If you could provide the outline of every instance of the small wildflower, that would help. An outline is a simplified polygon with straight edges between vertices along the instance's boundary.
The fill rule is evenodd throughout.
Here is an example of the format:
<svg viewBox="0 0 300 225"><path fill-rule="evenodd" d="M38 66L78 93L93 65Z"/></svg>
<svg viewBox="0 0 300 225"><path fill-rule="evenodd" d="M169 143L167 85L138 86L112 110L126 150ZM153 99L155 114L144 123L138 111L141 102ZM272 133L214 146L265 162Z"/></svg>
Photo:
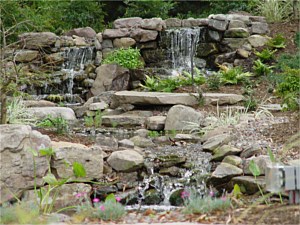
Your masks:
<svg viewBox="0 0 300 225"><path fill-rule="evenodd" d="M92 200L94 203L97 203L101 200L99 198L95 198Z"/></svg>
<svg viewBox="0 0 300 225"><path fill-rule="evenodd" d="M181 193L181 197L182 199L187 198L190 196L190 193L186 191L182 191Z"/></svg>
<svg viewBox="0 0 300 225"><path fill-rule="evenodd" d="M105 206L104 205L100 205L100 207L99 207L101 211L105 211Z"/></svg>
<svg viewBox="0 0 300 225"><path fill-rule="evenodd" d="M116 201L119 202L121 201L121 197L115 197Z"/></svg>
<svg viewBox="0 0 300 225"><path fill-rule="evenodd" d="M221 199L222 201L226 201L227 200L226 196L222 196Z"/></svg>
<svg viewBox="0 0 300 225"><path fill-rule="evenodd" d="M80 198L82 195L82 193L77 193L75 196L76 198Z"/></svg>
<svg viewBox="0 0 300 225"><path fill-rule="evenodd" d="M212 191L210 191L209 194L210 197L214 197L214 192Z"/></svg>

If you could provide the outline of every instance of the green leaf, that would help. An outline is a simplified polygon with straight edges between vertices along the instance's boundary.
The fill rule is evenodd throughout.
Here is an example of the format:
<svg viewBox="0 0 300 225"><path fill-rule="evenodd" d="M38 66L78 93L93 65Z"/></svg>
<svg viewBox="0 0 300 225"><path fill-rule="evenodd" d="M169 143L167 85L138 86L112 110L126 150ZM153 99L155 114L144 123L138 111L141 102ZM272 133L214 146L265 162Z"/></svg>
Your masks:
<svg viewBox="0 0 300 225"><path fill-rule="evenodd" d="M84 167L81 163L75 162L74 162L72 166L73 166L73 172L76 178L77 177L84 177L86 176L86 172Z"/></svg>
<svg viewBox="0 0 300 225"><path fill-rule="evenodd" d="M260 175L260 170L257 164L252 160L251 159L249 166L249 168L254 177L256 177Z"/></svg>
<svg viewBox="0 0 300 225"><path fill-rule="evenodd" d="M116 199L114 194L112 193L110 194L106 197L105 202L107 202L116 203Z"/></svg>
<svg viewBox="0 0 300 225"><path fill-rule="evenodd" d="M50 147L48 148L40 149L39 152L41 156L50 156L54 155L55 151Z"/></svg>
<svg viewBox="0 0 300 225"><path fill-rule="evenodd" d="M32 153L33 156L37 157L38 155L37 151L31 148L30 148L27 150L31 153Z"/></svg>
<svg viewBox="0 0 300 225"><path fill-rule="evenodd" d="M47 175L43 177L43 180L50 185L54 185L58 184L58 182L54 175L50 173L47 174Z"/></svg>
<svg viewBox="0 0 300 225"><path fill-rule="evenodd" d="M277 161L271 149L268 147L267 149L269 157L270 157L271 162L275 163Z"/></svg>
<svg viewBox="0 0 300 225"><path fill-rule="evenodd" d="M242 196L242 194L240 186L237 184L235 184L234 187L233 192L233 196L238 199Z"/></svg>

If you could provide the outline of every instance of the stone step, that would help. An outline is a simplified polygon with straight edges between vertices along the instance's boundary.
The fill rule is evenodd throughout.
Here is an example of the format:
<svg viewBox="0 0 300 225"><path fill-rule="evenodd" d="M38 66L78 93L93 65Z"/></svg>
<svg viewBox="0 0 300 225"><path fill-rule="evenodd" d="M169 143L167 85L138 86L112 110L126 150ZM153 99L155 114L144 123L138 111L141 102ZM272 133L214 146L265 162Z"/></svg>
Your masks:
<svg viewBox="0 0 300 225"><path fill-rule="evenodd" d="M190 106L192 106L200 104L201 100L198 93L176 93L154 92L148 92L126 91L119 91L114 94L114 99L117 105L125 104L142 105L175 105L180 104ZM241 95L234 94L216 93L203 93L204 100L204 104L207 105L211 104L214 105L233 105L246 99Z"/></svg>

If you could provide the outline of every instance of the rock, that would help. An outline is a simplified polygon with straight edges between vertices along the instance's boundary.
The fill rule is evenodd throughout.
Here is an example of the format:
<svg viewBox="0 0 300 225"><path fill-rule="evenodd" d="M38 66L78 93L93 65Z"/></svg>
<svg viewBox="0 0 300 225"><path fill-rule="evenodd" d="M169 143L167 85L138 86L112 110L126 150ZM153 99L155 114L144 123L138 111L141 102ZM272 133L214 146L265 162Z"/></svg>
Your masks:
<svg viewBox="0 0 300 225"><path fill-rule="evenodd" d="M218 31L212 30L208 30L208 37L209 41L218 42L220 41L222 37L222 33Z"/></svg>
<svg viewBox="0 0 300 225"><path fill-rule="evenodd" d="M134 190L127 190L118 194L118 195L121 199L121 203L125 205L133 205L138 204L139 197L138 196L138 191L133 189Z"/></svg>
<svg viewBox="0 0 300 225"><path fill-rule="evenodd" d="M37 58L39 56L39 52L34 50L20 50L16 52L14 58L16 62L27 63L25 62L30 62Z"/></svg>
<svg viewBox="0 0 300 225"><path fill-rule="evenodd" d="M172 206L182 206L184 202L181 196L183 191L184 191L183 189L179 189L177 190L172 192L169 198L169 201Z"/></svg>
<svg viewBox="0 0 300 225"><path fill-rule="evenodd" d="M136 42L133 38L129 38L130 37L126 38L118 38L114 39L113 44L114 47L117 48L128 48L133 46L137 43Z"/></svg>
<svg viewBox="0 0 300 225"><path fill-rule="evenodd" d="M114 90L116 91L125 90L128 88L130 76L129 74L129 70L120 66L116 64L106 64L99 66L96 70L97 76L93 84L93 86L90 90L91 92L94 96L106 91Z"/></svg>
<svg viewBox="0 0 300 225"><path fill-rule="evenodd" d="M171 107L169 111L168 112L165 124L165 130L189 130L191 125L190 123L201 124L201 122L204 118L203 114L193 109L193 108L181 105L176 105L172 107Z"/></svg>
<svg viewBox="0 0 300 225"><path fill-rule="evenodd" d="M94 79L86 78L88 79L84 79L83 82L84 87L89 88L91 88L94 82Z"/></svg>
<svg viewBox="0 0 300 225"><path fill-rule="evenodd" d="M181 20L177 18L169 18L165 20L166 26L167 28L172 27L181 27L182 20Z"/></svg>
<svg viewBox="0 0 300 225"><path fill-rule="evenodd" d="M198 136L193 135L189 134L182 134L178 133L180 134L176 134L174 138L175 141L183 141L192 142L196 142L200 140L200 137Z"/></svg>
<svg viewBox="0 0 300 225"><path fill-rule="evenodd" d="M250 34L249 33L247 29L243 28L229 28L231 29L226 30L224 34L224 37L229 38L245 38L249 37Z"/></svg>
<svg viewBox="0 0 300 225"><path fill-rule="evenodd" d="M165 21L160 18L153 18L149 19L143 19L141 23L141 28L147 29L150 30L162 31L163 30L166 28L166 24Z"/></svg>
<svg viewBox="0 0 300 225"><path fill-rule="evenodd" d="M135 28L140 27L140 26L142 22L142 18L138 17L132 17L130 18L123 18L115 20L113 23L114 28L118 29L119 28Z"/></svg>
<svg viewBox="0 0 300 225"><path fill-rule="evenodd" d="M113 99L116 105L120 104L120 103L124 104L143 105L176 105L178 104L191 106L199 104L198 93L177 93L155 92L147 92L125 91L115 92ZM237 102L244 101L245 98L241 95L232 94L212 93L204 93L203 95L205 104L219 105L232 104L236 104Z"/></svg>
<svg viewBox="0 0 300 225"><path fill-rule="evenodd" d="M108 39L104 39L106 40L103 40L102 44L102 48L104 49L109 48L113 48L113 44L112 40Z"/></svg>
<svg viewBox="0 0 300 225"><path fill-rule="evenodd" d="M216 148L213 152L213 156L211 160L212 161L222 161L225 156L231 155L235 155L239 154L242 150L239 149L229 145L223 145L223 146Z"/></svg>
<svg viewBox="0 0 300 225"><path fill-rule="evenodd" d="M271 38L259 35L251 35L252 36L248 37L248 40L251 45L251 46L255 48L264 46L270 39Z"/></svg>
<svg viewBox="0 0 300 225"><path fill-rule="evenodd" d="M244 149L240 156L242 158L249 158L253 156L261 153L262 151L261 146L258 144L252 144L254 145L250 145Z"/></svg>
<svg viewBox="0 0 300 225"><path fill-rule="evenodd" d="M221 126L219 127L218 127L212 130L207 131L201 138L201 142L205 142L209 139L215 136L228 133L232 131L232 128L228 126Z"/></svg>
<svg viewBox="0 0 300 225"><path fill-rule="evenodd" d="M128 37L130 33L128 28L121 28L119 29L105 29L103 33L102 34L103 38L111 39L116 38L124 37Z"/></svg>
<svg viewBox="0 0 300 225"><path fill-rule="evenodd" d="M100 110L100 111L104 110L108 108L108 104L106 102L100 101L102 102L93 103L89 105L89 110L93 111L97 111Z"/></svg>
<svg viewBox="0 0 300 225"><path fill-rule="evenodd" d="M231 21L233 20L237 20L242 21L246 24L248 24L246 25L250 24L250 16L246 15L236 14L230 14L226 15L226 18Z"/></svg>
<svg viewBox="0 0 300 225"><path fill-rule="evenodd" d="M215 59L215 64L218 65L218 64L221 65L225 63L233 63L236 57L236 51L232 52L229 52L224 54L218 55Z"/></svg>
<svg viewBox="0 0 300 225"><path fill-rule="evenodd" d="M165 125L166 117L164 116L151 116L153 117L148 117L146 121L146 125L147 129L152 130L159 131L164 129Z"/></svg>
<svg viewBox="0 0 300 225"><path fill-rule="evenodd" d="M236 54L242 58L247 59L250 55L252 53L244 49L240 48L238 50L237 48Z"/></svg>
<svg viewBox="0 0 300 225"><path fill-rule="evenodd" d="M226 30L228 25L228 21L227 20L223 20L209 19L208 24L209 27L219 31L224 31Z"/></svg>
<svg viewBox="0 0 300 225"><path fill-rule="evenodd" d="M61 65L64 61L64 59L63 52L56 52L58 53L46 54L44 58L45 62L46 62L52 65Z"/></svg>
<svg viewBox="0 0 300 225"><path fill-rule="evenodd" d="M144 138L148 137L148 135L149 131L146 129L139 129L135 131L134 130L134 135L135 135L142 137L146 137Z"/></svg>
<svg viewBox="0 0 300 225"><path fill-rule="evenodd" d="M68 36L72 36L75 35L79 37L89 38L91 39L95 37L96 35L96 34L95 30L90 27L86 27L82 28L79 28L73 29L69 31L64 35Z"/></svg>
<svg viewBox="0 0 300 225"><path fill-rule="evenodd" d="M75 45L75 43L72 37L66 36L62 36L58 37L58 38L55 43L55 47L57 48L66 47L70 47Z"/></svg>
<svg viewBox="0 0 300 225"><path fill-rule="evenodd" d="M209 20L207 19L199 19L190 18L186 19L183 19L182 22L182 27L191 27L206 26L209 24Z"/></svg>
<svg viewBox="0 0 300 225"><path fill-rule="evenodd" d="M178 167L174 166L166 168L164 168L160 169L159 174L166 175L170 175L174 177L175 175L175 177L179 175L180 171L180 169Z"/></svg>
<svg viewBox="0 0 300 225"><path fill-rule="evenodd" d="M121 171L128 172L133 171L143 166L144 160L143 156L133 150L122 150L124 151L119 151L113 152L107 160L108 163L111 167L117 171Z"/></svg>
<svg viewBox="0 0 300 225"><path fill-rule="evenodd" d="M101 43L103 42L103 36L101 32L100 32L96 34L96 37L100 44Z"/></svg>
<svg viewBox="0 0 300 225"><path fill-rule="evenodd" d="M126 189L135 188L139 185L139 176L138 172L134 172L126 173L118 172L119 180L117 184L118 190L123 191Z"/></svg>
<svg viewBox="0 0 300 225"><path fill-rule="evenodd" d="M130 32L130 37L137 41L138 42L146 42L156 40L157 36L158 36L158 32L153 30L148 30L137 28Z"/></svg>
<svg viewBox="0 0 300 225"><path fill-rule="evenodd" d="M123 113L124 114L116 115L108 115L102 116L102 124L108 126L112 126L112 124L115 124L117 126L140 126L144 125L146 118L147 117L133 114Z"/></svg>
<svg viewBox="0 0 300 225"><path fill-rule="evenodd" d="M184 157L173 154L170 154L166 155L158 155L155 159L155 167L158 168L168 168L170 167L184 164L186 162L186 158Z"/></svg>
<svg viewBox="0 0 300 225"><path fill-rule="evenodd" d="M155 41L150 41L152 42L141 43L137 43L136 47L139 49L157 49L157 42Z"/></svg>
<svg viewBox="0 0 300 225"><path fill-rule="evenodd" d="M214 136L210 138L203 144L202 148L207 151L212 152L218 147L225 144L229 143L232 139L232 137L228 134L219 134L221 135Z"/></svg>
<svg viewBox="0 0 300 225"><path fill-rule="evenodd" d="M272 163L269 156L265 155L260 155L260 156L247 159L246 160L244 164L244 174L247 175L252 175L252 174L249 168L250 161L253 160L254 162L258 167L260 171L260 175L265 175L265 171L267 167L272 165Z"/></svg>
<svg viewBox="0 0 300 225"><path fill-rule="evenodd" d="M54 33L48 32L31 32L27 33L24 33L19 35L18 37L21 42L22 49L23 48L30 49L34 49L38 50L41 48L49 47L53 46L58 38Z"/></svg>
<svg viewBox="0 0 300 225"><path fill-rule="evenodd" d="M118 147L120 148L124 147L122 148L128 148L132 149L134 148L134 144L131 140L125 139L118 141Z"/></svg>
<svg viewBox="0 0 300 225"><path fill-rule="evenodd" d="M14 125L8 124L6 125L0 125L0 154L1 152L0 165L0 193L1 198L0 203L5 202L14 198L12 194L18 197L20 197L23 191L34 187L34 182L37 186L41 186L44 183L41 177L45 176L48 170L48 162L46 157L35 157L36 170L34 173L33 155L30 151L30 149L37 151L40 149L51 147L51 141L49 137L31 129L31 127L26 125Z"/></svg>
<svg viewBox="0 0 300 225"><path fill-rule="evenodd" d="M25 107L55 107L56 105L56 104L50 101L44 100L23 100L23 105L24 103Z"/></svg>
<svg viewBox="0 0 300 225"><path fill-rule="evenodd" d="M247 39L245 38L223 38L222 42L220 42L224 45L227 45L231 50L235 50L242 47L245 43Z"/></svg>
<svg viewBox="0 0 300 225"><path fill-rule="evenodd" d="M230 178L237 176L242 175L243 171L243 170L233 165L226 163L223 162L219 165L218 165L214 172L212 174L210 179L209 180L209 184L211 184L218 189L218 190L223 189L227 182L228 182L232 179Z"/></svg>
<svg viewBox="0 0 300 225"><path fill-rule="evenodd" d="M134 144L136 146L143 148L152 147L156 145L152 142L152 140L147 138L138 136L133 136L135 137L130 138L130 142L131 140Z"/></svg>
<svg viewBox="0 0 300 225"><path fill-rule="evenodd" d="M95 192L95 196L101 200L99 201L104 201L107 195L108 195L112 193L116 193L118 191L117 187L113 185L109 185L103 186L101 184L101 187L96 189Z"/></svg>
<svg viewBox="0 0 300 225"><path fill-rule="evenodd" d="M118 140L114 137L107 137L103 135L99 134L96 137L95 144L100 146L103 150L116 151L118 148Z"/></svg>
<svg viewBox="0 0 300 225"><path fill-rule="evenodd" d="M216 43L200 43L198 46L196 56L199 57L206 57L210 55L218 53L219 51Z"/></svg>
<svg viewBox="0 0 300 225"><path fill-rule="evenodd" d="M160 205L158 204L162 201L161 197L161 194L155 189L149 189L151 190L147 190L144 195L144 204L147 205Z"/></svg>
<svg viewBox="0 0 300 225"><path fill-rule="evenodd" d="M90 194L92 190L91 186L87 184L81 183L73 183L71 184L64 184L61 186L55 189L51 192L48 200L49 206L53 203L53 210L57 210L70 206L74 206L82 204L83 199L86 201L90 201ZM33 189L28 191L26 191L22 200L35 202L37 200L39 201ZM82 196L76 198L76 194L82 194ZM45 186L44 189L48 191L48 186Z"/></svg>
<svg viewBox="0 0 300 225"><path fill-rule="evenodd" d="M88 44L85 39L85 38L74 35L73 36L74 42L76 46L88 46Z"/></svg>
<svg viewBox="0 0 300 225"><path fill-rule="evenodd" d="M63 107L32 107L34 108L29 108L25 110L32 115L40 120L42 120L50 116L53 118L58 118L60 117L66 120L71 121L76 121L76 117L74 112L71 108Z"/></svg>
<svg viewBox="0 0 300 225"><path fill-rule="evenodd" d="M288 165L293 166L299 166L300 164L300 159L293 159L295 160L291 160L287 162Z"/></svg>
<svg viewBox="0 0 300 225"><path fill-rule="evenodd" d="M246 26L245 22L244 22L240 20L230 20L229 24L228 29L235 28L246 28Z"/></svg>
<svg viewBox="0 0 300 225"><path fill-rule="evenodd" d="M95 61L95 65L98 66L101 64L103 57L103 55L101 51L97 51L96 54Z"/></svg>
<svg viewBox="0 0 300 225"><path fill-rule="evenodd" d="M282 111L282 106L279 104L265 104L267 105L262 105L263 108L269 111L273 111L278 112Z"/></svg>
<svg viewBox="0 0 300 225"><path fill-rule="evenodd" d="M264 190L266 186L265 177L257 177L256 179L252 176L236 176L238 177L233 177L229 184L231 190L235 186L233 185L238 184L243 194L251 195L257 193L259 190L257 185L258 183L263 190Z"/></svg>
<svg viewBox="0 0 300 225"><path fill-rule="evenodd" d="M52 145L55 152L51 162L51 167L54 168L60 178L66 178L71 177L74 179L92 180L97 179L102 177L103 171L103 162L102 149L97 146L88 147L84 145L75 143L65 142L56 142L52 141ZM75 178L73 174L73 170L72 166L74 162L80 163L84 166L86 173L86 177L82 178Z"/></svg>
<svg viewBox="0 0 300 225"><path fill-rule="evenodd" d="M264 23L258 22L252 22L252 28L251 26L252 34L268 34L270 32L269 29L268 25L265 21Z"/></svg>
<svg viewBox="0 0 300 225"><path fill-rule="evenodd" d="M221 161L225 163L226 163L239 167L242 163L243 162L241 158L237 156L233 155L228 155Z"/></svg>
<svg viewBox="0 0 300 225"><path fill-rule="evenodd" d="M253 15L249 16L250 21L254 22L258 22L265 23L266 22L266 18L262 16L251 16Z"/></svg>

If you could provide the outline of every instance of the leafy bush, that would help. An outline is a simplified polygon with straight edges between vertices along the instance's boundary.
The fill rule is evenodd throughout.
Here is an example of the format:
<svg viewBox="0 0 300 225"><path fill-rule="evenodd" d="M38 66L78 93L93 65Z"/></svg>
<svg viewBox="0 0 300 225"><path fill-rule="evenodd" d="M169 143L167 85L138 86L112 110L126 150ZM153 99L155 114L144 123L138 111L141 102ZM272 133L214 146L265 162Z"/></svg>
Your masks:
<svg viewBox="0 0 300 225"><path fill-rule="evenodd" d="M259 60L254 61L254 65L253 67L255 74L259 75L259 76L263 75L267 75L271 73L272 71L273 66L269 66L263 63L258 59Z"/></svg>
<svg viewBox="0 0 300 225"><path fill-rule="evenodd" d="M126 68L131 69L135 69L143 67L143 64L141 60L141 56L139 50L135 48L128 48L126 49L122 48L117 50L116 50L109 54L107 58L106 57L102 64L114 64L114 63Z"/></svg>
<svg viewBox="0 0 300 225"><path fill-rule="evenodd" d="M286 67L288 67L292 69L300 69L300 53L298 52L297 54L293 55L288 54L284 54L280 55L279 59L276 61L278 61L276 67L277 68L283 71Z"/></svg>
<svg viewBox="0 0 300 225"><path fill-rule="evenodd" d="M221 80L219 75L217 74L219 73L215 73L213 74L207 78L206 82L208 86L209 89L212 90L219 90L221 84Z"/></svg>
<svg viewBox="0 0 300 225"><path fill-rule="evenodd" d="M255 52L255 55L258 56L259 60L261 60L263 62L270 61L268 60L274 59L274 54L277 50L276 49L272 51L271 50L267 48L268 49L264 49L260 52Z"/></svg>
<svg viewBox="0 0 300 225"><path fill-rule="evenodd" d="M277 34L274 38L270 39L267 43L268 46L272 48L278 49L285 48L286 46L285 44L286 40L283 36L282 34Z"/></svg>
<svg viewBox="0 0 300 225"><path fill-rule="evenodd" d="M295 38L294 41L297 47L300 48L300 32L296 32Z"/></svg>
<svg viewBox="0 0 300 225"><path fill-rule="evenodd" d="M222 66L220 71L221 83L226 84L237 84L242 82L249 77L253 76L251 73L247 72L243 72L243 71L242 67L236 67L230 68Z"/></svg>
<svg viewBox="0 0 300 225"><path fill-rule="evenodd" d="M55 128L56 133L59 134L63 134L68 132L68 121L61 116L53 118L52 116L48 116L48 117L37 124L38 127Z"/></svg>

